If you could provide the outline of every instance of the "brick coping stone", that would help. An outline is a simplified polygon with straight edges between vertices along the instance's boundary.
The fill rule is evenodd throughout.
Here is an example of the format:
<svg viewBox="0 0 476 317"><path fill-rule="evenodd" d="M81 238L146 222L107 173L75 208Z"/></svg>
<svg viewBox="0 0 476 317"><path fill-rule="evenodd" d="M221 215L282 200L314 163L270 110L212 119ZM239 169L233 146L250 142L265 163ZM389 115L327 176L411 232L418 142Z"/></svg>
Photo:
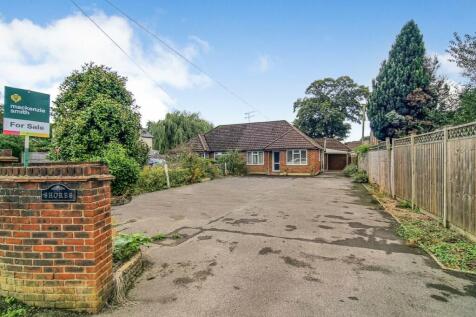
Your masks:
<svg viewBox="0 0 476 317"><path fill-rule="evenodd" d="M70 164L69 163L36 165L29 167L6 166L0 167L0 295L14 297L21 301L34 306L68 309L94 313L99 311L109 297L112 285L111 191L110 185L112 178L106 166L96 163ZM60 183L77 191L77 200L73 202L50 202L41 200L41 191L56 183Z"/></svg>

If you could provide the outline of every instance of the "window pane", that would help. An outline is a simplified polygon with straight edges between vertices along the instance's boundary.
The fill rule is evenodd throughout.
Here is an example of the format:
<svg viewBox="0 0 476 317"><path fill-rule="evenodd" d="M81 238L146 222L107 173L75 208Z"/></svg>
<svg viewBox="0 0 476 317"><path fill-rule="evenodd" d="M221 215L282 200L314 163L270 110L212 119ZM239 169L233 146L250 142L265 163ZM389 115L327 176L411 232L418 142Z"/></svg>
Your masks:
<svg viewBox="0 0 476 317"><path fill-rule="evenodd" d="M252 163L251 152L247 152L247 163L250 164Z"/></svg>
<svg viewBox="0 0 476 317"><path fill-rule="evenodd" d="M307 155L306 151L307 152L306 150L301 150L301 164L306 165L307 163L307 158L306 153Z"/></svg>
<svg viewBox="0 0 476 317"><path fill-rule="evenodd" d="M263 152L259 152L259 161L258 159L259 164L263 164Z"/></svg>
<svg viewBox="0 0 476 317"><path fill-rule="evenodd" d="M287 152L287 163L291 163L292 161L292 152L293 151L289 150Z"/></svg>

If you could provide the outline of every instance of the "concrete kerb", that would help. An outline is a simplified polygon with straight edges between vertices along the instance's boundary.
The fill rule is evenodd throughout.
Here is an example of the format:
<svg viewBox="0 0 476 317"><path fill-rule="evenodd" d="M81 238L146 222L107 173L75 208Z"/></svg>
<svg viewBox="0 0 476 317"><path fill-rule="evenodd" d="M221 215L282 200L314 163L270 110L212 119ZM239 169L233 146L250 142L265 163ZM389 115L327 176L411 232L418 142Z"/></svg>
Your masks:
<svg viewBox="0 0 476 317"><path fill-rule="evenodd" d="M451 272L469 274L467 275L476 276L476 273L464 270L459 270L447 267L437 259L435 255L434 255L430 252L420 247L418 247L431 257L434 261L442 270ZM373 190L370 186L363 184L362 183L363 186L381 206L394 220L400 224L401 224L401 221L388 210L380 199L375 195ZM428 215L430 216L435 217L432 215Z"/></svg>

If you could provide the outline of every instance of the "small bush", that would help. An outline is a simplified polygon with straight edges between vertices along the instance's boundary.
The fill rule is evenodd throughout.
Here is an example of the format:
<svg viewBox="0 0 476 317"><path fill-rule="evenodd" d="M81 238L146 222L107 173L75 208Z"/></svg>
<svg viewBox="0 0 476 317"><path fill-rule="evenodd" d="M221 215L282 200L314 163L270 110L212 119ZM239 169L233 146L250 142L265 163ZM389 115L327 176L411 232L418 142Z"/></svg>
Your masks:
<svg viewBox="0 0 476 317"><path fill-rule="evenodd" d="M358 172L358 166L354 164L350 164L346 166L346 167L343 171L344 175L348 177L350 177L354 175L354 174Z"/></svg>
<svg viewBox="0 0 476 317"><path fill-rule="evenodd" d="M362 170L360 170L358 171L352 175L353 182L358 183L368 183L368 176L366 172Z"/></svg>
<svg viewBox="0 0 476 317"><path fill-rule="evenodd" d="M160 166L154 166L152 167L146 166L141 171L136 185L135 194L157 191L167 189L167 183L165 171L164 167ZM169 178L171 187L176 187L185 185L191 183L192 175L190 169L175 167L177 168L169 168Z"/></svg>
<svg viewBox="0 0 476 317"><path fill-rule="evenodd" d="M178 164L182 167L190 170L191 175L190 182L193 183L199 182L203 178L209 177L214 178L221 174L219 170L213 163L210 159L204 158L195 153L189 152L184 152L179 154L178 160Z"/></svg>
<svg viewBox="0 0 476 317"><path fill-rule="evenodd" d="M123 146L117 143L110 143L104 152L102 160L107 164L111 173L115 178L112 182L112 194L117 196L127 194L132 192L139 177L140 167L138 163L132 158L128 156L126 151Z"/></svg>
<svg viewBox="0 0 476 317"><path fill-rule="evenodd" d="M370 148L370 145L368 144L362 144L358 146L353 150L359 155L361 155L368 152Z"/></svg>
<svg viewBox="0 0 476 317"><path fill-rule="evenodd" d="M219 157L217 161L224 167L225 163L226 165L226 169L228 174L238 176L245 175L247 170L246 169L246 162L242 155L237 151L231 151L226 153Z"/></svg>
<svg viewBox="0 0 476 317"><path fill-rule="evenodd" d="M113 246L113 262L118 263L125 262L134 256L140 249L140 247L148 244L152 242L152 239L144 235L139 233L133 234L120 234L114 239Z"/></svg>

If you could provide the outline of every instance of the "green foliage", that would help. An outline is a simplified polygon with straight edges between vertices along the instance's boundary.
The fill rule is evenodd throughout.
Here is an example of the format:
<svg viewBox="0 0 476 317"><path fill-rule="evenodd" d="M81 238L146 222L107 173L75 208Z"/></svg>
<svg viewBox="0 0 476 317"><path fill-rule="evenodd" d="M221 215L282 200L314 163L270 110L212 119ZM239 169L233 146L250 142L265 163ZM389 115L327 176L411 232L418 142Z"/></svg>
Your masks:
<svg viewBox="0 0 476 317"><path fill-rule="evenodd" d="M450 42L450 46L448 51L452 57L452 61L456 62L456 63L463 71L463 75L470 80L471 84L476 85L476 34L472 35L466 34L462 37L456 33L454 33L454 39Z"/></svg>
<svg viewBox="0 0 476 317"><path fill-rule="evenodd" d="M358 170L357 172L352 175L353 182L358 183L368 183L368 176L366 171L362 170Z"/></svg>
<svg viewBox="0 0 476 317"><path fill-rule="evenodd" d="M12 297L0 297L0 317L75 317L86 316L81 313L77 313L70 311L65 311L53 309L41 308L29 306L19 301Z"/></svg>
<svg viewBox="0 0 476 317"><path fill-rule="evenodd" d="M226 163L227 174L231 175L240 176L245 175L247 171L246 166L246 162L242 155L237 151L232 151L224 153L222 156L220 156L217 161L222 165L222 169Z"/></svg>
<svg viewBox="0 0 476 317"><path fill-rule="evenodd" d="M108 165L110 172L115 178L112 182L112 195L122 195L131 193L139 177L140 170L140 166L134 159L129 156L123 146L117 143L110 143L106 149L101 155L103 161Z"/></svg>
<svg viewBox="0 0 476 317"><path fill-rule="evenodd" d="M362 115L362 105L366 100L369 93L367 87L358 85L349 76L343 76L336 79L330 78L326 78L314 81L306 90L306 97L297 100L294 104L294 112L297 112L294 124L301 130L313 138L325 137L338 138L344 138L348 133L350 129L350 124L343 122L347 120L354 122L359 122Z"/></svg>
<svg viewBox="0 0 476 317"><path fill-rule="evenodd" d="M140 247L151 243L152 239L140 233L133 234L120 234L114 238L113 245L113 262L118 263L125 262L135 255L136 253L140 251Z"/></svg>
<svg viewBox="0 0 476 317"><path fill-rule="evenodd" d="M348 164L343 171L344 175L348 177L350 177L354 175L354 174L358 172L358 166L355 164Z"/></svg>
<svg viewBox="0 0 476 317"><path fill-rule="evenodd" d="M61 84L59 94L54 102L53 115L55 126L52 142L53 149L51 154L54 158L67 161L78 161L89 160L93 157L100 157L104 147L113 142L121 144L126 150L128 155L134 158L140 165L146 160L144 148L140 141L140 117L132 95L126 88L126 78L120 76L105 66L99 66L91 63L84 65L80 71L75 71Z"/></svg>
<svg viewBox="0 0 476 317"><path fill-rule="evenodd" d="M165 234L159 233L154 235L151 238L152 241L161 241L166 239L168 237Z"/></svg>
<svg viewBox="0 0 476 317"><path fill-rule="evenodd" d="M146 166L140 173L138 181L135 190L135 194L157 191L167 189L167 182L164 167L158 166L150 167ZM177 167L175 168L169 168L169 176L171 187L176 187L192 183L191 182L192 174L190 169Z"/></svg>
<svg viewBox="0 0 476 317"><path fill-rule="evenodd" d="M27 317L27 310L23 304L22 304L12 297L4 297L0 303L0 317Z"/></svg>
<svg viewBox="0 0 476 317"><path fill-rule="evenodd" d="M412 204L411 201L405 200L399 200L396 206L399 208L410 209L412 208Z"/></svg>
<svg viewBox="0 0 476 317"><path fill-rule="evenodd" d="M21 154L24 148L24 137L5 135L1 134L0 137L0 149L12 149L13 156L17 157L21 157Z"/></svg>
<svg viewBox="0 0 476 317"><path fill-rule="evenodd" d="M397 232L399 235L410 243L418 246L430 252L436 256L440 262L449 267L476 272L476 244L454 231L443 227L435 220L403 220Z"/></svg>
<svg viewBox="0 0 476 317"><path fill-rule="evenodd" d="M370 148L370 145L368 144L362 144L358 146L353 150L359 155L361 155L368 152Z"/></svg>
<svg viewBox="0 0 476 317"><path fill-rule="evenodd" d="M219 170L213 163L210 159L204 158L200 156L195 153L186 151L179 154L178 159L182 167L190 170L191 176L190 182L193 183L197 182L206 177L214 178L220 174Z"/></svg>
<svg viewBox="0 0 476 317"><path fill-rule="evenodd" d="M453 124L462 124L471 122L476 121L476 89L467 88L463 92L460 97L460 102L459 106L455 112L452 121Z"/></svg>
<svg viewBox="0 0 476 317"><path fill-rule="evenodd" d="M147 125L149 130L154 137L154 141L153 148L161 153L165 153L167 150L175 148L176 146L185 142L199 134L204 133L212 129L213 125L200 117L199 113L194 113L176 111L166 114L165 119L155 122L149 121Z"/></svg>
<svg viewBox="0 0 476 317"><path fill-rule="evenodd" d="M428 58L425 57L425 49L422 34L414 21L409 21L402 29L391 49L387 60L383 62L378 75L373 84L373 89L369 99L368 117L376 137L381 140L387 137L397 137L405 135L411 132L417 132L431 127L431 122L428 121L429 114L435 105L434 94L431 90L432 75Z"/></svg>

